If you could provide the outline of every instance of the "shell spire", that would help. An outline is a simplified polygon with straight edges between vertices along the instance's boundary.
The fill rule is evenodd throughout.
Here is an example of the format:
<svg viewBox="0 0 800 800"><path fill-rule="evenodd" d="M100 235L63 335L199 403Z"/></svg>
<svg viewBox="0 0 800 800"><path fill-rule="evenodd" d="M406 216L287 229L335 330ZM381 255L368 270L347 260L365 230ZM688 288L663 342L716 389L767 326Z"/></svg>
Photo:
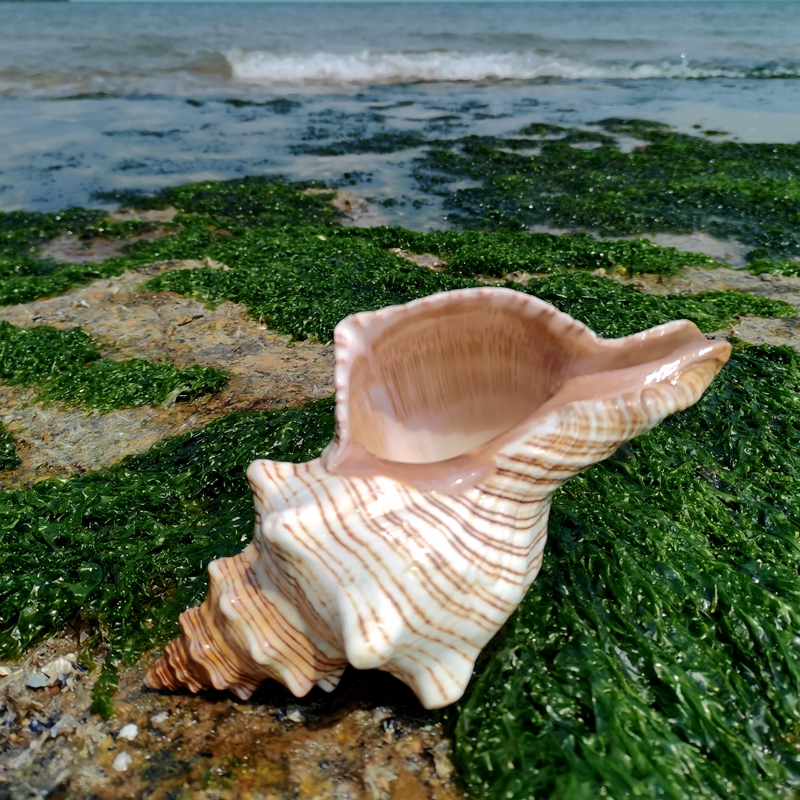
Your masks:
<svg viewBox="0 0 800 800"><path fill-rule="evenodd" d="M589 328L534 297L498 287L445 292L403 305L347 317L335 329L336 436L320 458L302 465L258 460L247 469L257 515L253 542L239 555L209 564L210 589L204 604L181 615L181 637L170 643L145 680L150 688L227 688L246 699L264 678L275 678L300 697L316 685L332 691L346 666L384 669L409 685L428 709L448 705L463 695L479 653L515 609L540 570L552 493L569 477L610 455L618 446L697 401L730 355L727 342L709 342L691 322L677 321L617 340L601 340Z"/></svg>

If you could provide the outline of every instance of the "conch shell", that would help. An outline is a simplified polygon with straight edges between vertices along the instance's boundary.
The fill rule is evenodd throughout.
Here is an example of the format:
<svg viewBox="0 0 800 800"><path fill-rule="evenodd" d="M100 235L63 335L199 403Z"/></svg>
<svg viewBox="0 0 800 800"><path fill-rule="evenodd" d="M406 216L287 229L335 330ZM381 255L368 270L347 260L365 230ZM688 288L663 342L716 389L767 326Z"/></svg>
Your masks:
<svg viewBox="0 0 800 800"><path fill-rule="evenodd" d="M315 685L332 691L348 663L359 669L382 668L410 686L427 709L448 705L463 695L479 653L518 605L541 567L551 493L572 475L612 454L620 445L696 402L731 354L725 341L708 341L691 321L675 321L615 341L598 338L589 328L530 295L499 287L452 291L344 319L335 329L336 436L319 459L300 464L255 460L247 471L255 502L255 537L240 555L211 562L208 599L180 616L182 636L170 643L145 680L150 688L229 689L245 700L265 678L275 678L301 697Z"/></svg>

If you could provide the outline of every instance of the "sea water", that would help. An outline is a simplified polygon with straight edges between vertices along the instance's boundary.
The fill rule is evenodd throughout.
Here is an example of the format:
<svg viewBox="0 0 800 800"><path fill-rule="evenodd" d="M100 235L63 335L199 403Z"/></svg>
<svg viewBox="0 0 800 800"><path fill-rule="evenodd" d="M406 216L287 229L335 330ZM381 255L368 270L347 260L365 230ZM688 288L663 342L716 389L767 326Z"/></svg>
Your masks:
<svg viewBox="0 0 800 800"><path fill-rule="evenodd" d="M429 139L479 134L510 135L532 121L582 126L610 116L654 119L688 132L715 128L743 141L799 141L800 132L800 2L654 2L374 3L93 2L0 4L0 209L57 209L72 205L99 205L95 194L123 189L149 191L194 180L268 174L345 184L377 200L399 198L402 202L385 207L385 221L420 227L435 227L441 220L436 204L420 203L411 172L419 149L323 156L308 153L308 148L378 133L418 132Z"/></svg>

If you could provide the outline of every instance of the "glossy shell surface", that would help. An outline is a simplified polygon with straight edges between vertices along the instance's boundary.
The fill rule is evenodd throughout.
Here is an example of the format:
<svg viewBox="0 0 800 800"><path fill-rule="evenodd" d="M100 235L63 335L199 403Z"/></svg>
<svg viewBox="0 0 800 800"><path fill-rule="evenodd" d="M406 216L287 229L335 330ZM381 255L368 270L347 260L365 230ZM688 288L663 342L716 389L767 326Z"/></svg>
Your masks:
<svg viewBox="0 0 800 800"><path fill-rule="evenodd" d="M181 617L182 636L171 643L145 680L152 688L227 688L246 699L263 679L275 678L300 697L316 685L332 691L347 666L384 669L409 685L428 709L452 703L464 693L478 654L516 608L541 567L551 495L569 477L612 454L617 447L697 401L729 356L729 344L708 341L691 322L678 321L618 340L602 340L582 324L531 296L505 289L485 288L442 293L404 305L350 316L335 328L336 437L320 458L302 465L258 460L247 469L257 511L254 540L240 555L211 562L209 597Z"/></svg>

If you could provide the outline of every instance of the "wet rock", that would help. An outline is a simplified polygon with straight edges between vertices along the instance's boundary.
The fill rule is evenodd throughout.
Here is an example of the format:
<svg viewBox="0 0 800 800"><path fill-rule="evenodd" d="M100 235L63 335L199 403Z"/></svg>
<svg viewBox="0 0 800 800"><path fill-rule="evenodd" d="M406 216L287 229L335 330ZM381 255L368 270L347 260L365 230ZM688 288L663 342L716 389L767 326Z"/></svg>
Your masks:
<svg viewBox="0 0 800 800"><path fill-rule="evenodd" d="M615 273L610 276L622 283L633 284L646 293L660 295L732 290L737 290L787 302L795 307L800 315L800 277L772 274L767 276L769 280L763 281L764 275L756 276L746 271L722 268L710 269L689 267L681 275L671 278L649 275L638 275L632 278L621 276ZM734 336L752 344L788 345L800 351L800 316L781 319L749 317L738 319L729 329L711 334L716 338Z"/></svg>
<svg viewBox="0 0 800 800"><path fill-rule="evenodd" d="M447 265L442 259L435 255L429 253L421 254L417 254L411 253L400 248L391 248L389 251L399 256L420 266L426 267L434 271L439 271Z"/></svg>
<svg viewBox="0 0 800 800"><path fill-rule="evenodd" d="M276 683L268 682L246 703L226 693L208 692L197 695L160 693L143 689L142 678L151 660L122 671L116 701L117 718L106 722L89 712L96 667L71 693L54 686L36 691L25 687L26 678L71 653L77 636L50 640L15 668L14 686L10 688L8 675L0 685L0 705L4 722L0 729L0 796L21 785L38 797L56 795L65 800L92 797L102 800L135 797L265 798L307 800L455 800L464 796L454 781L448 743L433 714L422 709L408 688L384 673L347 671L338 689L329 695L318 689L299 701Z"/></svg>
<svg viewBox="0 0 800 800"><path fill-rule="evenodd" d="M110 212L109 216L113 219L119 221L132 221L168 223L173 221L178 212L174 207L168 206L163 209L126 209Z"/></svg>

